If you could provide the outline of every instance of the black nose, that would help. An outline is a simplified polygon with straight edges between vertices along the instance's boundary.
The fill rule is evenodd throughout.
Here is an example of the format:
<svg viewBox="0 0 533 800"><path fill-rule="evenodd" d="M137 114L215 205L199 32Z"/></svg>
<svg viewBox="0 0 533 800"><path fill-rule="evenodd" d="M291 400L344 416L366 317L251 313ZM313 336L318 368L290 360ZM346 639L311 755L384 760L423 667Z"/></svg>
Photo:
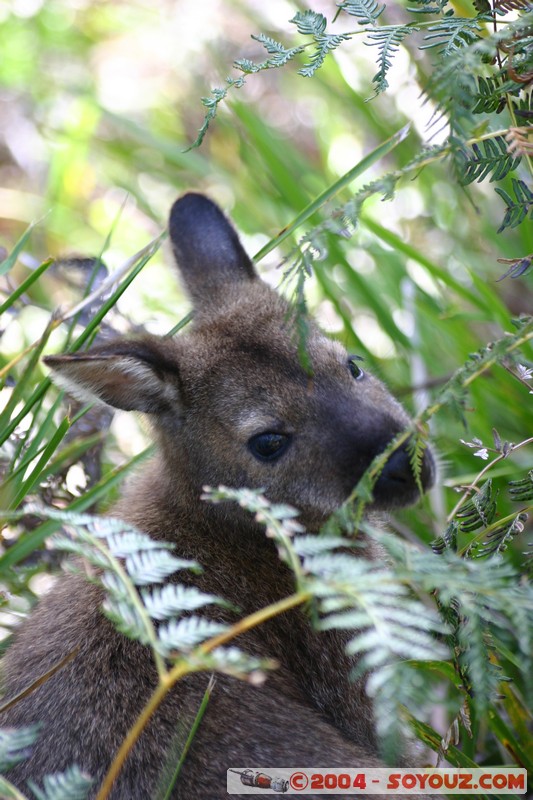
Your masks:
<svg viewBox="0 0 533 800"><path fill-rule="evenodd" d="M406 443L390 456L374 487L374 498L377 505L384 506L399 506L408 505L416 501L420 494L411 463L410 455ZM433 485L435 470L434 460L430 450L425 449L420 472L420 482L425 492Z"/></svg>

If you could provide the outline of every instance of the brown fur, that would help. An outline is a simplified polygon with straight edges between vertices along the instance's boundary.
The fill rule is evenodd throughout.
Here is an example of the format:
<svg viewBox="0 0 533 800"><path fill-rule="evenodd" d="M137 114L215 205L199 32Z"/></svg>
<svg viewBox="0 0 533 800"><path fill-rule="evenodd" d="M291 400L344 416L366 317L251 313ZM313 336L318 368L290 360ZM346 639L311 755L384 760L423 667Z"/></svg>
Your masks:
<svg viewBox="0 0 533 800"><path fill-rule="evenodd" d="M263 487L271 501L291 503L301 509L301 521L314 532L346 498L375 455L409 422L405 412L380 383L369 376L354 380L343 348L312 326L307 347L314 368L311 380L301 367L286 303L258 279L232 228L215 205L200 195L185 195L171 210L170 233L176 257L196 308L191 330L171 340L148 336L108 343L87 353L46 359L60 382L84 397L95 396L115 407L143 411L151 417L160 454L135 479L113 512L156 538L174 542L177 555L197 560L205 569L199 577L181 573L175 578L232 601L244 616L292 593L295 588L291 572L280 562L273 544L247 512L231 504L214 505L199 500L203 485ZM344 652L344 633L315 633L301 608L276 618L238 639L237 644L251 653L277 659L281 665L260 688L220 675L172 797L184 800L216 800L225 796L227 767L379 766L371 707L362 683L348 678L352 663ZM43 730L30 758L9 774L17 786L77 763L94 777L98 787L119 745L155 686L156 674L148 649L124 637L100 614L101 590L78 576L64 577L23 625L4 662L9 695L18 692L74 648L81 648L75 660L3 716L2 726L43 722ZM200 674L183 679L162 705L129 758L112 792L113 800L150 799L168 752L181 746L205 692L208 676ZM378 507L411 503L418 495L405 450L399 450L388 463L375 490ZM250 451L250 438L265 431L291 435L289 448L275 461L261 461ZM235 612L218 608L201 612L226 621L236 620ZM421 478L427 486L432 480L432 460L428 453Z"/></svg>

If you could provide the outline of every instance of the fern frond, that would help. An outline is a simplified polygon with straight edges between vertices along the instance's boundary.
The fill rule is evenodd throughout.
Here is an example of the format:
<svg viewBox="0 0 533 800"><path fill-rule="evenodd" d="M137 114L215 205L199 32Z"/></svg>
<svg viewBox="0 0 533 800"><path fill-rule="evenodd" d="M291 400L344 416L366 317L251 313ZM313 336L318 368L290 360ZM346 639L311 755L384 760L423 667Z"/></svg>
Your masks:
<svg viewBox="0 0 533 800"><path fill-rule="evenodd" d="M352 16L357 18L358 24L363 25L376 25L378 19L385 9L386 5L378 5L377 0L343 0L345 1L337 4L338 8Z"/></svg>
<svg viewBox="0 0 533 800"><path fill-rule="evenodd" d="M532 468L524 479L511 481L509 483L509 493L514 501L519 502L523 502L533 500L533 470Z"/></svg>
<svg viewBox="0 0 533 800"><path fill-rule="evenodd" d="M501 135L472 144L471 152L465 148L462 152L463 160L460 181L462 185L468 185L474 181L481 182L490 175L490 182L501 180L511 171L517 168L521 160L521 156L515 157L509 153L505 139Z"/></svg>
<svg viewBox="0 0 533 800"><path fill-rule="evenodd" d="M311 55L307 64L297 72L304 77L312 77L315 73L323 64L328 54L335 49L343 42L351 38L350 34L329 34L325 33L327 22L326 18L322 14L309 10L303 12L299 12L289 22L296 24L299 33L304 35L313 37L315 44L315 50Z"/></svg>
<svg viewBox="0 0 533 800"><path fill-rule="evenodd" d="M479 75L477 78L477 92L473 99L472 114L502 113L506 106L506 97L508 93L516 91L516 85L511 81L504 81L497 75L486 77Z"/></svg>
<svg viewBox="0 0 533 800"><path fill-rule="evenodd" d="M521 92L517 97L512 99L513 110L516 117L528 121L533 121L533 92L529 91L530 92Z"/></svg>
<svg viewBox="0 0 533 800"><path fill-rule="evenodd" d="M228 77L226 79L227 86L215 88L211 90L211 97L205 97L201 98L202 105L207 109L203 122L194 141L185 151L186 152L201 145L211 122L215 117L218 111L218 106L227 96L229 89L234 88L241 88L245 83L245 74L235 79Z"/></svg>
<svg viewBox="0 0 533 800"><path fill-rule="evenodd" d="M161 655L167 656L174 651L187 652L197 645L227 630L228 626L203 617L191 616L176 620L172 620L159 626L158 631L158 649Z"/></svg>
<svg viewBox="0 0 533 800"><path fill-rule="evenodd" d="M258 682L262 680L261 673L269 669L275 668L276 663L271 660L254 657L236 647L219 647L207 654L202 654L201 659L201 667L205 669L221 672L239 677L242 677L251 673L257 673L256 678ZM194 656L189 656L189 661L194 664Z"/></svg>
<svg viewBox="0 0 533 800"><path fill-rule="evenodd" d="M25 727L16 729L0 729L0 772L5 772L17 764L29 757L31 751L31 747L36 740L39 732L39 725Z"/></svg>
<svg viewBox="0 0 533 800"><path fill-rule="evenodd" d="M505 551L516 535L521 534L524 530L524 524L528 517L526 513L519 513L505 524L492 528L484 534L483 541L477 542L468 548L465 555L472 558L484 558L499 554Z"/></svg>
<svg viewBox="0 0 533 800"><path fill-rule="evenodd" d="M429 14L440 14L448 4L449 0L411 0L416 3L420 7L407 7L407 11L412 13Z"/></svg>
<svg viewBox="0 0 533 800"><path fill-rule="evenodd" d="M126 595L119 597L119 591L117 594L111 593L107 596L102 605L102 610L106 617L113 622L114 626L122 633L129 638L134 639L145 645L149 645L153 644L153 637L152 633L147 627L144 619L138 608L134 605Z"/></svg>
<svg viewBox="0 0 533 800"><path fill-rule="evenodd" d="M35 796L36 800L86 800L89 791L93 782L89 776L74 765L62 773L46 776L43 781L43 788L41 789L32 781L27 782Z"/></svg>
<svg viewBox="0 0 533 800"><path fill-rule="evenodd" d="M369 561L344 554L327 553L304 559L304 570L320 580L312 583L314 595L320 599L319 607L323 617L320 622L321 629L339 628L357 631L348 647L350 653L361 653L360 666L361 671L390 663L397 658L417 657L423 660L434 658L442 649L432 634L437 630L442 630L442 625L434 611L412 598L405 585L388 571L378 569ZM409 650L409 641L413 649Z"/></svg>
<svg viewBox="0 0 533 800"><path fill-rule="evenodd" d="M192 586L171 583L160 587L156 587L150 591L142 591L141 594L144 607L152 619L161 620L168 619L185 611L192 611L212 603L222 604L222 600L214 595L205 593Z"/></svg>
<svg viewBox="0 0 533 800"><path fill-rule="evenodd" d="M318 536L314 535L295 536L292 543L296 553L302 558L314 556L323 553L331 552L338 548L349 546L351 544L350 540L342 537L329 536L323 535Z"/></svg>
<svg viewBox="0 0 533 800"><path fill-rule="evenodd" d="M441 555L445 550L449 549L455 552L457 549L457 536L459 528L458 523L453 519L448 526L443 536L436 538L431 544L433 552L437 555Z"/></svg>
<svg viewBox="0 0 533 800"><path fill-rule="evenodd" d="M494 519L496 512L496 502L493 497L492 492L492 480L488 479L485 483L479 493L475 494L468 503L464 505L461 511L457 513L457 517L460 521L459 526L461 531L466 532L471 532L481 527L488 527Z"/></svg>
<svg viewBox="0 0 533 800"><path fill-rule="evenodd" d="M533 219L533 193L524 181L514 178L512 180L512 189L514 196L513 198L505 191L499 187L495 189L496 193L500 196L506 205L506 209L504 218L498 230L498 234L509 227L514 228L521 224L528 215Z"/></svg>
<svg viewBox="0 0 533 800"><path fill-rule="evenodd" d="M421 496L424 492L424 490L421 479L423 465L424 455L428 445L429 430L418 431L410 437L406 445L410 461L411 469Z"/></svg>
<svg viewBox="0 0 533 800"><path fill-rule="evenodd" d="M157 550L134 553L127 557L125 563L128 574L135 585L140 586L161 582L170 575L182 569L189 569L197 564L189 560L178 558L174 556L166 550L159 549Z"/></svg>
<svg viewBox="0 0 533 800"><path fill-rule="evenodd" d="M297 29L300 34L316 37L323 34L327 25L327 19L323 14L310 10L306 10L298 13L289 21L297 26Z"/></svg>
<svg viewBox="0 0 533 800"><path fill-rule="evenodd" d="M423 50L435 48L441 48L439 51L442 56L447 57L454 52L474 43L480 39L480 34L483 30L483 23L489 21L490 17L486 15L481 15L475 18L463 17L446 17L427 28L429 32L424 38L427 44L421 45L419 49Z"/></svg>
<svg viewBox="0 0 533 800"><path fill-rule="evenodd" d="M173 544L155 540L140 531L132 530L131 529L124 531L124 523L122 523L122 531L118 533L106 534L107 542L110 551L116 558L125 558L131 554L144 551L159 550L173 550Z"/></svg>
<svg viewBox="0 0 533 800"><path fill-rule="evenodd" d="M285 48L282 44L262 33L258 35L252 35L252 38L262 44L271 57L265 61L258 64L247 59L239 59L234 62L234 66L246 74L256 73L268 69L282 67L290 61L297 55L306 49L302 45L291 48Z"/></svg>
<svg viewBox="0 0 533 800"><path fill-rule="evenodd" d="M398 25L396 26L382 26L377 30L370 33L369 36L370 41L364 44L378 47L379 52L378 63L378 72L373 76L372 81L375 85L375 96L384 91L388 88L388 82L386 78L388 71L392 65L392 60L399 49L400 45L406 37L410 35L419 28L415 26Z"/></svg>

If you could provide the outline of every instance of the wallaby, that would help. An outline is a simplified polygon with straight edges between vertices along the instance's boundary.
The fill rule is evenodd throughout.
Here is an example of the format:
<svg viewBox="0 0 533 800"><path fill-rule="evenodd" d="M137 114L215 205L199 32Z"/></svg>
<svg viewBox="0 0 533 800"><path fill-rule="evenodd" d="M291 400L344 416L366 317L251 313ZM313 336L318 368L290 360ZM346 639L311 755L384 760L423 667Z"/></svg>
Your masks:
<svg viewBox="0 0 533 800"><path fill-rule="evenodd" d="M86 352L45 358L60 384L79 397L101 401L115 408L144 412L152 422L159 454L132 482L112 512L155 538L174 543L176 555L200 562L203 573L176 577L227 600L245 616L294 592L293 573L280 562L274 545L250 514L233 503L214 504L200 500L204 485L261 488L271 501L295 505L303 525L313 533L345 501L374 457L410 422L407 414L379 381L367 374L342 346L311 325L306 345L313 373L302 366L287 302L260 280L235 231L218 206L200 194L189 193L175 201L168 225L174 254L194 307L193 323L179 336L163 338L150 335L107 342ZM347 637L339 631L315 633L303 608L279 615L235 641L245 651L277 660L279 664L261 687L220 675L171 797L183 800L215 800L226 797L226 769L233 766L381 767L370 704L362 681L349 680L354 661L343 651ZM102 590L76 574L62 578L21 627L4 661L4 673L9 697L18 693L78 646L78 656L0 718L0 727L42 723L42 732L29 758L8 774L18 787L76 763L95 779L93 797L118 748L157 683L149 649L125 637L101 614ZM156 713L132 751L111 793L112 800L146 800L153 798L157 779L179 727L190 725L200 706L209 676L197 674L180 681ZM374 489L375 507L384 509L415 502L419 493L405 445L391 456ZM426 450L420 478L425 489L433 482L433 458ZM225 622L239 619L232 607L204 610Z"/></svg>

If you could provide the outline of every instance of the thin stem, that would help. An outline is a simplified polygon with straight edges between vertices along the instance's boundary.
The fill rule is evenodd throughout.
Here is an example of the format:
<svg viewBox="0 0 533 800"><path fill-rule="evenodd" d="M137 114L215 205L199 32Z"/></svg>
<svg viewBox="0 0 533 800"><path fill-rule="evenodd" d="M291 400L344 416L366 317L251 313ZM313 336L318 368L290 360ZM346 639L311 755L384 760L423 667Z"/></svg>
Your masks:
<svg viewBox="0 0 533 800"><path fill-rule="evenodd" d="M475 544L485 539L488 534L514 520L521 514L528 514L533 508L533 506L530 505L512 513L503 518L497 520L481 531L466 545L457 553L462 558L466 552L472 549Z"/></svg>
<svg viewBox="0 0 533 800"><path fill-rule="evenodd" d="M165 663L157 648L157 635L151 619L136 589L123 566L121 561L113 556L109 549L97 538L88 534L91 543L94 548L101 552L109 564L114 573L119 577L132 605L134 606L148 636L154 659L155 664L160 680L166 675Z"/></svg>
<svg viewBox="0 0 533 800"><path fill-rule="evenodd" d="M464 503L466 502L479 482L483 477L495 464L509 456L514 451L533 442L533 436L515 445L511 445L508 451L504 453L501 453L485 466L476 477L472 484L470 484L465 492L448 516L447 520L448 524L455 516ZM499 520L498 525L502 524L503 520Z"/></svg>
<svg viewBox="0 0 533 800"><path fill-rule="evenodd" d="M80 648L77 646L64 657L38 678L5 703L0 706L0 713L4 712L29 695L38 688L56 673L64 667L77 656Z"/></svg>
<svg viewBox="0 0 533 800"><path fill-rule="evenodd" d="M146 726L170 690L181 678L190 673L202 671L202 666L192 667L188 660L180 659L171 670L161 675L159 683L121 745L106 775L95 800L106 800L119 773L129 753L137 741ZM237 622L226 631L216 636L196 649L196 654L205 655L241 634L271 618L300 605L310 600L312 596L311 592L301 591L287 597L256 612Z"/></svg>

